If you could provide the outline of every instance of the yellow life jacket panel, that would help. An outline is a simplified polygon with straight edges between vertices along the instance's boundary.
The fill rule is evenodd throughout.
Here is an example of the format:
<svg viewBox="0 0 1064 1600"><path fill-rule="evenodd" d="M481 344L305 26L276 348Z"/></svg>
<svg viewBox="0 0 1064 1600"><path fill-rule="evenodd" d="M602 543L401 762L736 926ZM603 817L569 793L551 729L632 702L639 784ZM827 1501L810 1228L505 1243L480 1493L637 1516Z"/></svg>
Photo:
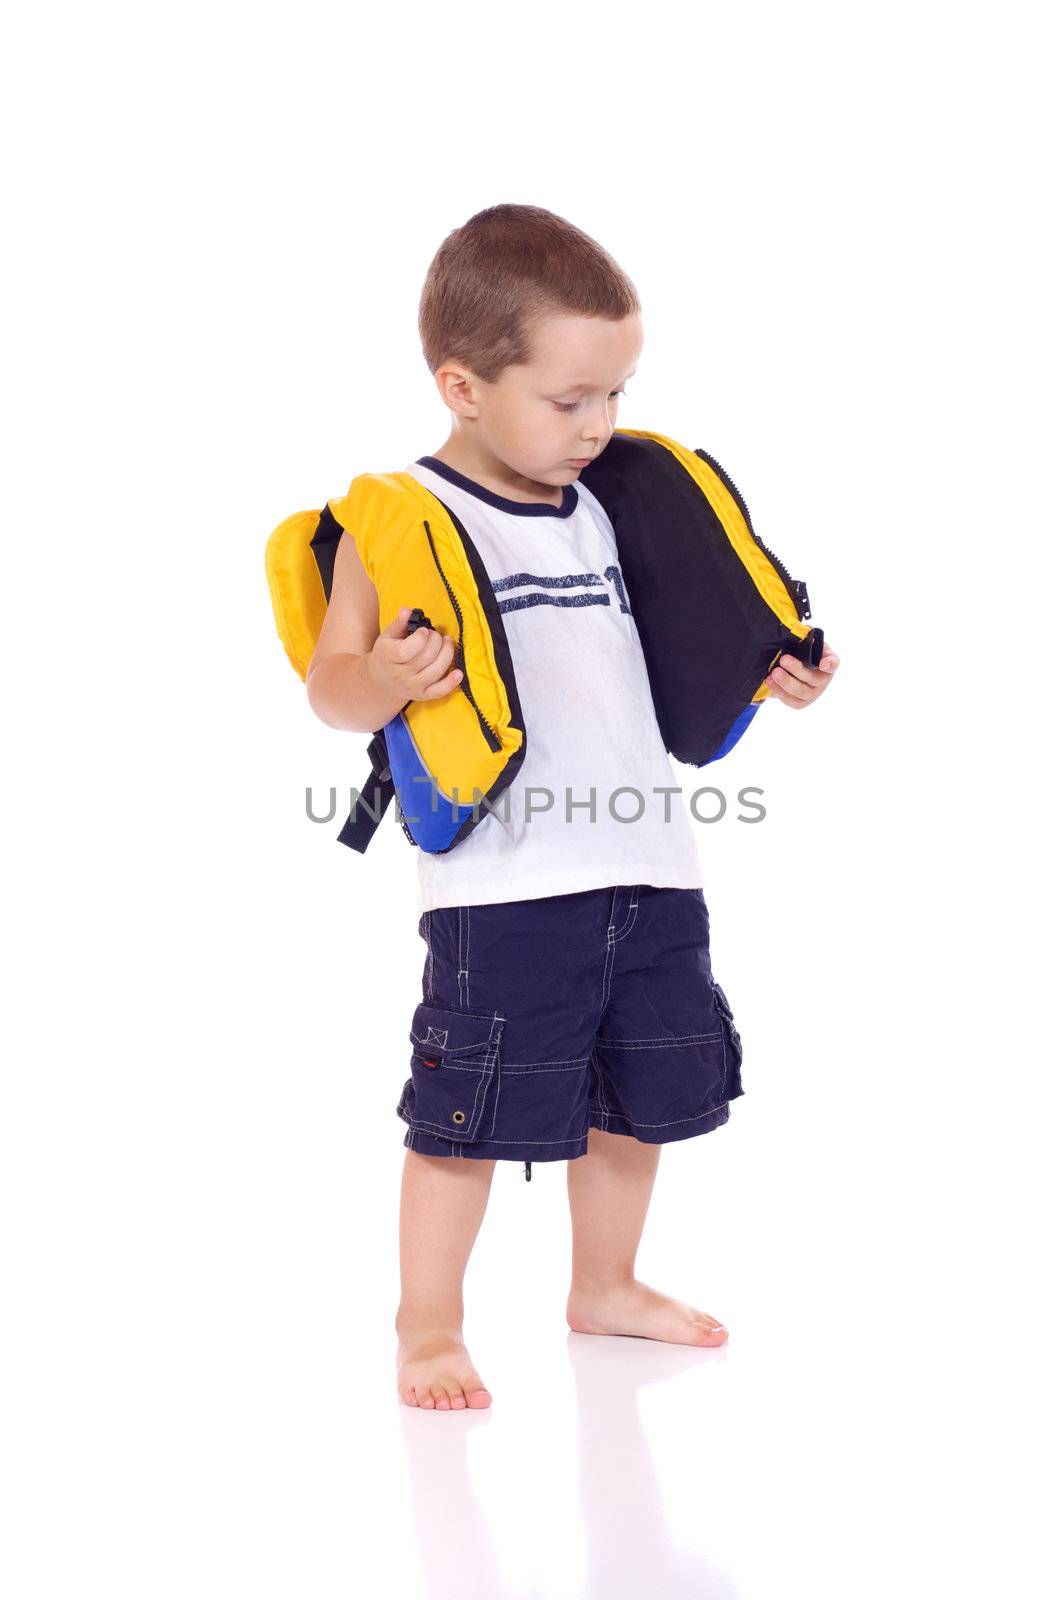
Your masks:
<svg viewBox="0 0 1064 1600"><path fill-rule="evenodd" d="M464 672L455 691L437 699L408 702L369 742L372 770L338 839L364 852L393 795L407 839L433 854L452 849L464 839L513 780L524 758L525 734L515 673L496 596L475 545L456 514L409 472L356 476L346 494L316 511L298 512L278 525L267 544L266 569L277 629L294 669L305 679L331 591L336 549L345 532L354 538L363 564L378 593L381 629L405 606L414 607L407 630L429 625L455 639L454 665ZM655 710L665 746L679 761L702 768L732 750L767 695L766 678L783 651L815 667L823 649L823 629L808 627L808 591L755 534L745 503L723 468L703 450L691 451L662 434L620 427L578 480L599 500L615 530L620 567L616 589L631 611L644 653Z"/></svg>

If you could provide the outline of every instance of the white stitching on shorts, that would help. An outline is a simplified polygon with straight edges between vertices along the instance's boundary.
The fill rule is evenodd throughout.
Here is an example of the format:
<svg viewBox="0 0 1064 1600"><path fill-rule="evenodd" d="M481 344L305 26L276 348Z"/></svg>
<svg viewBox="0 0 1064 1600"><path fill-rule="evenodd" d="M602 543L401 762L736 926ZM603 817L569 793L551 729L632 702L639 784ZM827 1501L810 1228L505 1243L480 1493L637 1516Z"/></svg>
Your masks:
<svg viewBox="0 0 1064 1600"><path fill-rule="evenodd" d="M458 960L457 975L459 1004L469 1005L469 906L458 906Z"/></svg>
<svg viewBox="0 0 1064 1600"><path fill-rule="evenodd" d="M679 1036L650 1040L619 1040L598 1038L597 1045L623 1049L643 1049L664 1048L674 1045L684 1046L689 1044L712 1041L723 1038L723 1029L716 1032L683 1036Z"/></svg>
<svg viewBox="0 0 1064 1600"><path fill-rule="evenodd" d="M479 1139L473 1142L477 1144L495 1143L515 1145L522 1147L527 1145L540 1147L544 1146L557 1147L573 1144L581 1144L585 1142L587 1135L583 1135L564 1140L552 1140L520 1139L505 1140L488 1138ZM408 1118L403 1118L413 1130L431 1132L431 1129L413 1121ZM452 1145L452 1152L457 1155L464 1155L465 1153L461 1146Z"/></svg>
<svg viewBox="0 0 1064 1600"><path fill-rule="evenodd" d="M527 1075L532 1071L538 1073L556 1071L574 1071L583 1070L586 1066L586 1058L572 1058L568 1060L537 1062L516 1062L502 1068L503 1073L511 1073L521 1075Z"/></svg>
<svg viewBox="0 0 1064 1600"><path fill-rule="evenodd" d="M602 977L600 1016L604 1013L608 1000L613 960L613 942L612 935L608 935L607 954Z"/></svg>
<svg viewBox="0 0 1064 1600"><path fill-rule="evenodd" d="M599 1113L606 1123L611 1115L606 1106L605 1095L605 1082L594 1048L589 1058L589 1062L596 1077L598 1085L599 1103Z"/></svg>
<svg viewBox="0 0 1064 1600"><path fill-rule="evenodd" d="M652 1128L676 1126L684 1123L700 1121L705 1117L713 1114L729 1104L726 1100L697 1114L684 1118L664 1122L650 1123L639 1122L620 1114L620 1118L634 1127Z"/></svg>
<svg viewBox="0 0 1064 1600"><path fill-rule="evenodd" d="M474 1066L465 1066L458 1062L448 1060L442 1065L445 1072L453 1071L458 1072L464 1072L479 1075L483 1074L485 1070L485 1064L483 1060L478 1061Z"/></svg>
<svg viewBox="0 0 1064 1600"><path fill-rule="evenodd" d="M565 1140L553 1140L517 1139L506 1140L487 1138L475 1141L479 1143L496 1143L515 1144L519 1146L529 1145L546 1146L557 1146L583 1142L586 1136L575 1136L574 1138Z"/></svg>
<svg viewBox="0 0 1064 1600"><path fill-rule="evenodd" d="M603 1015L608 1001L614 954L613 922L611 917L611 922L607 932L607 948L606 961L604 966L601 992L602 996L599 1017Z"/></svg>
<svg viewBox="0 0 1064 1600"><path fill-rule="evenodd" d="M477 1128L485 1106L491 1078L495 1076L494 1069L498 1060L499 1047L503 1029L497 1025L501 1021L505 1026L505 1018L500 1018L498 1013L493 1010L492 1031L488 1040L489 1047L483 1066L483 1076L475 1091L472 1127ZM497 1092L496 1097L496 1106L493 1110L492 1125L496 1114L498 1096ZM478 1098L481 1102L480 1112L476 1109ZM473 1137L472 1131L470 1135L471 1141Z"/></svg>
<svg viewBox="0 0 1064 1600"><path fill-rule="evenodd" d="M631 892L627 920L618 934L615 922L617 899L621 886L615 886L611 906L610 921L607 931L607 955L602 984L602 999L599 1016L604 1013L610 992L615 948L616 944L629 933L634 922L638 907L639 885L634 885Z"/></svg>
<svg viewBox="0 0 1064 1600"><path fill-rule="evenodd" d="M501 1072L495 1073L499 1063L499 1055L506 1019L502 1018L503 1025L494 1035L494 1049L490 1071L490 1077L496 1079L496 1092L491 1121L491 1130L495 1128L501 1091ZM493 1017L498 1018L497 1011Z"/></svg>
<svg viewBox="0 0 1064 1600"><path fill-rule="evenodd" d="M634 923L638 908L639 892L639 885L634 885L632 891L627 919L620 932L615 935L613 942L615 943L626 937Z"/></svg>

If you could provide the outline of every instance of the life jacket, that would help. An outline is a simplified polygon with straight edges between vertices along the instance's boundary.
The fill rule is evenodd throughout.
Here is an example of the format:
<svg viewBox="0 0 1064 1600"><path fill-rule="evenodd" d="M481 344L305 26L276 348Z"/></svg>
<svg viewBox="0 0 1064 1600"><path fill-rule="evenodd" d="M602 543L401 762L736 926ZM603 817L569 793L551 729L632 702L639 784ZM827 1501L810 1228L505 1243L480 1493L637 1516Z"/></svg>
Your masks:
<svg viewBox="0 0 1064 1600"><path fill-rule="evenodd" d="M381 629L405 606L414 607L406 629L431 626L455 640L453 663L464 675L453 691L437 699L410 701L375 734L368 747L372 767L338 838L363 853L393 796L409 842L433 854L453 849L476 827L515 778L527 747L520 695L498 602L476 547L455 512L410 473L395 473L357 475L344 496L286 518L267 541L266 570L277 629L293 667L304 680L326 614L338 541L348 532L378 593ZM823 629L807 626L810 610L807 588L755 534L745 503L723 468L706 453L647 430L617 428L603 452L581 472L579 481L599 500L615 530L623 588L643 648L655 711L665 746L680 762L703 768L735 747L769 692L765 679L783 652L816 667L823 649Z"/></svg>

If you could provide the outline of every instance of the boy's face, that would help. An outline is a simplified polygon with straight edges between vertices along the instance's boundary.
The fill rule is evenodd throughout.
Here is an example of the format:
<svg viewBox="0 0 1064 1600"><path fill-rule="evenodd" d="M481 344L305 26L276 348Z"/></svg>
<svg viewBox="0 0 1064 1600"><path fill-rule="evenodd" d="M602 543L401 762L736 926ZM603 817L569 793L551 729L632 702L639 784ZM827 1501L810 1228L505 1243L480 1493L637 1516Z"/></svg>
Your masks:
<svg viewBox="0 0 1064 1600"><path fill-rule="evenodd" d="M633 373L643 345L642 319L638 313L619 321L569 314L552 316L531 329L532 357L525 365L508 367L495 384L488 384L464 367L448 364L437 374L465 448L474 450L480 469L523 487L566 486L580 475L579 461L598 456L606 446L616 425L619 391Z"/></svg>

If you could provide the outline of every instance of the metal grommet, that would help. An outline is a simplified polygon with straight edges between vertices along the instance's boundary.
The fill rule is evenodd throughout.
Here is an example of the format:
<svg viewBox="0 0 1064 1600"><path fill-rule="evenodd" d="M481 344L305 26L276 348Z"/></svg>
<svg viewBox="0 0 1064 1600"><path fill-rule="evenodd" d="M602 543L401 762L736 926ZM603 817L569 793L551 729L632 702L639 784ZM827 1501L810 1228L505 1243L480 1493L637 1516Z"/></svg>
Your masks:
<svg viewBox="0 0 1064 1600"><path fill-rule="evenodd" d="M460 1110L456 1110L452 1112L452 1121L457 1124L461 1124L465 1122L466 1118L464 1112Z"/></svg>

